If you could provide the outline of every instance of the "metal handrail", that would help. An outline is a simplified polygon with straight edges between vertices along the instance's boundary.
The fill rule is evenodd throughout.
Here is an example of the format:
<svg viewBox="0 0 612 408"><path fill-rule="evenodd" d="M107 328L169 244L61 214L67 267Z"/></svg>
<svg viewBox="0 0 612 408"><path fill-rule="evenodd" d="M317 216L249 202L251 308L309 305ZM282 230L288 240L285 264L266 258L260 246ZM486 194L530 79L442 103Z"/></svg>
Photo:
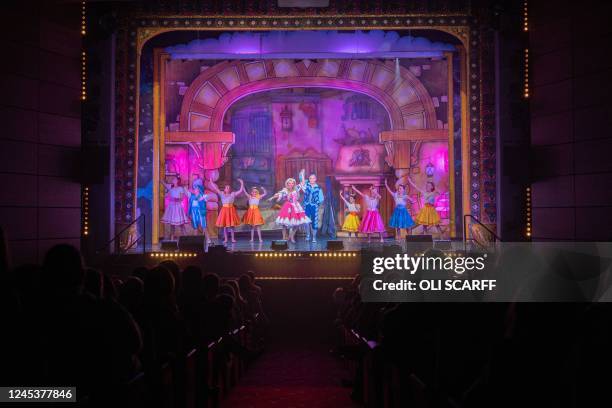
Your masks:
<svg viewBox="0 0 612 408"><path fill-rule="evenodd" d="M111 239L104 245L97 250L96 253L99 253L108 248L109 248L112 243L117 241L125 231L129 230L133 225L137 223L142 219L143 221L143 231L142 235L135 240L126 248L124 252L128 251L130 249L137 243L142 239L143 241L143 253L147 252L146 251L146 221L145 214L142 214L139 216L122 229Z"/></svg>
<svg viewBox="0 0 612 408"><path fill-rule="evenodd" d="M479 220L478 218L471 214L464 214L463 219L463 232L464 250L467 250L468 232L468 228L467 219L470 218L487 231L493 238L493 242L502 241L500 237L494 232Z"/></svg>

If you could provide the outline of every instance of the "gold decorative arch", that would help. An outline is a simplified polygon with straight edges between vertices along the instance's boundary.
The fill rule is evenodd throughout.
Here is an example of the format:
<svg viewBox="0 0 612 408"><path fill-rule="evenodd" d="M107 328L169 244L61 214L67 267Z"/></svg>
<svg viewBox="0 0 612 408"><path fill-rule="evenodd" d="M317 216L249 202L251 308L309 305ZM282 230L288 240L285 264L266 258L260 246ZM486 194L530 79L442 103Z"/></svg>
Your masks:
<svg viewBox="0 0 612 408"><path fill-rule="evenodd" d="M474 17L462 14L455 15L449 14L405 15L293 15L220 16L200 15L183 16L159 15L140 15L123 23L127 47L120 50L118 55L127 56L117 62L118 66L125 67L126 73L122 80L136 79L117 108L126 106L128 122L121 127L121 134L134 134L126 137L127 142L137 144L138 128L133 131L129 128L129 123L138 123L139 105L140 63L142 49L147 42L159 35L173 31L251 31L288 30L437 30L454 36L462 44L458 47L461 78L460 82L462 150L461 182L463 195L462 206L464 212L479 212L481 183L479 171L482 125L480 121L481 108L480 65L480 33L475 31L476 21ZM160 96L164 93L159 81L159 74L163 69L163 63L169 56L159 49L154 49L154 120L155 158L163 156L163 143L159 143L165 124ZM123 160L116 170L134 178L135 185L137 170L137 152L126 147L128 159L133 159L128 167ZM117 194L127 208L136 208L136 194L125 196L121 188L117 188ZM397 102L391 101L383 105L397 117ZM118 226L122 225L124 219L130 220L129 212L122 211L118 217ZM435 121L425 119L423 128L434 130L437 125ZM403 120L414 106L407 106L401 116ZM422 113L426 119L430 111L424 102ZM154 175L159 173L159 161L154 159ZM223 102L215 108L229 107L231 103ZM452 134L453 121L449 120L449 133ZM153 236L156 236L156 222L153 226ZM218 127L217 122L211 122L214 128ZM478 165L478 175L473 169ZM181 111L181 127L184 122ZM324 76L317 79L325 82ZM449 79L453 74L449 68ZM198 113L196 109L186 111ZM452 119L452 109L448 118ZM154 182L153 190L158 189Z"/></svg>

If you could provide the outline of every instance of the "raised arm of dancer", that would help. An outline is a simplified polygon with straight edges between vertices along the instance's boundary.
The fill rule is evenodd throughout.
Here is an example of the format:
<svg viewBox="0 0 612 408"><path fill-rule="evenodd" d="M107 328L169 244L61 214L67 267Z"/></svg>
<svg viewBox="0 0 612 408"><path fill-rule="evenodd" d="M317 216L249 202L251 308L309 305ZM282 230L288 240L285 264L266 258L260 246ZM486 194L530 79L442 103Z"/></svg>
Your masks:
<svg viewBox="0 0 612 408"><path fill-rule="evenodd" d="M340 190L340 197L347 207L348 207L349 203L344 197L343 192L343 190Z"/></svg>
<svg viewBox="0 0 612 408"><path fill-rule="evenodd" d="M298 178L299 184L303 189L305 186L306 180L305 173L305 169L301 169L298 175Z"/></svg>
<svg viewBox="0 0 612 408"><path fill-rule="evenodd" d="M239 196L240 194L244 194L246 197L247 195L246 191L244 187L244 183L242 179L240 178L238 178L238 180L240 184L240 188L235 194L235 196Z"/></svg>
<svg viewBox="0 0 612 408"><path fill-rule="evenodd" d="M268 200L268 201L272 201L272 200L276 199L276 201L280 201L283 195L283 191L282 190L272 195Z"/></svg>
<svg viewBox="0 0 612 408"><path fill-rule="evenodd" d="M425 193L425 191L416 186L416 184L409 178L411 177L407 177L408 181L415 189L423 194Z"/></svg>
<svg viewBox="0 0 612 408"><path fill-rule="evenodd" d="M209 184L210 189L214 192L219 195L223 194L222 193L216 184L212 181L210 181Z"/></svg>
<svg viewBox="0 0 612 408"><path fill-rule="evenodd" d="M351 185L352 189L358 194L363 197L364 197L364 194L353 185Z"/></svg>
<svg viewBox="0 0 612 408"><path fill-rule="evenodd" d="M263 192L264 193L260 195L260 199L262 199L267 195L267 191L266 190L262 185L261 188Z"/></svg>
<svg viewBox="0 0 612 408"><path fill-rule="evenodd" d="M393 197L395 193L391 189L388 184L388 182L386 178L385 180L385 186L388 192L390 193Z"/></svg>

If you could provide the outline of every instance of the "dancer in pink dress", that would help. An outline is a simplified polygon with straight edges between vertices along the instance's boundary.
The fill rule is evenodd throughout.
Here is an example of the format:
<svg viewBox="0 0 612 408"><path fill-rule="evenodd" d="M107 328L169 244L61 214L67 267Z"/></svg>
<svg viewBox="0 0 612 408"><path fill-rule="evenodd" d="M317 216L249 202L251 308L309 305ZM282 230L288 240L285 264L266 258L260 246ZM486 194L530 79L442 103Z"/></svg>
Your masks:
<svg viewBox="0 0 612 408"><path fill-rule="evenodd" d="M299 195L300 187L296 185L296 180L293 178L288 178L285 183L285 187L279 192L273 195L269 200L276 199L276 201L285 200L276 219L276 223L282 226L283 230L283 239L288 239L290 242L295 243L295 239L296 227L306 224L311 223L311 219L306 214L299 202Z"/></svg>
<svg viewBox="0 0 612 408"><path fill-rule="evenodd" d="M185 224L189 223L189 218L188 218L183 205L184 198L190 194L185 187L181 186L177 177L173 177L170 183L160 182L165 188L168 199L168 203L164 211L164 213L160 221L164 224L171 226L170 227L169 239L172 240L176 238L175 229L178 225L181 231L181 235L185 235Z"/></svg>
<svg viewBox="0 0 612 408"><path fill-rule="evenodd" d="M383 232L385 232L385 227L381 216L378 210L378 205L381 197L376 186L372 185L366 195L360 191L354 186L352 186L353 190L361 196L363 197L366 205L366 213L359 228L360 232L367 234L369 243L371 239L371 234L375 233L379 233L380 238L380 242L384 242L383 236Z"/></svg>

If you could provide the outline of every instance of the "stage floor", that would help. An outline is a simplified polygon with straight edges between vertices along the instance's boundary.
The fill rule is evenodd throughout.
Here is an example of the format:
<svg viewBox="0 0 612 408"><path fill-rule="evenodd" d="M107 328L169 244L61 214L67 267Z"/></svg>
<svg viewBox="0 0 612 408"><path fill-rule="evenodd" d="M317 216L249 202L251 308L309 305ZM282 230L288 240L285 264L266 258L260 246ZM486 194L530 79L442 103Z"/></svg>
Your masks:
<svg viewBox="0 0 612 408"><path fill-rule="evenodd" d="M405 251L407 244L405 239L399 240L392 238L387 238L382 242L377 238L373 238L370 242L365 238L342 238L332 239L342 241L344 247L341 251L355 251L368 250L381 251L384 247L395 246L401 246ZM260 252L272 251L271 246L272 242L278 239L263 239L263 242L256 241L251 243L248 238L237 238L235 243L229 242L225 244L220 240L213 240L213 244L209 246L205 246L205 252L208 252L210 248L216 245L224 245L229 252L239 253ZM316 243L306 241L304 237L299 237L295 243L288 243L288 247L287 251L294 252L314 252L327 251L327 244L330 239L324 238L319 238ZM438 240L434 239L434 246L438 246L442 249L447 250L459 250L463 248L463 243L460 241ZM152 246L147 246L146 252L171 252L171 248L163 247L160 243ZM138 248L134 248L131 252L135 253L142 252L142 247Z"/></svg>

